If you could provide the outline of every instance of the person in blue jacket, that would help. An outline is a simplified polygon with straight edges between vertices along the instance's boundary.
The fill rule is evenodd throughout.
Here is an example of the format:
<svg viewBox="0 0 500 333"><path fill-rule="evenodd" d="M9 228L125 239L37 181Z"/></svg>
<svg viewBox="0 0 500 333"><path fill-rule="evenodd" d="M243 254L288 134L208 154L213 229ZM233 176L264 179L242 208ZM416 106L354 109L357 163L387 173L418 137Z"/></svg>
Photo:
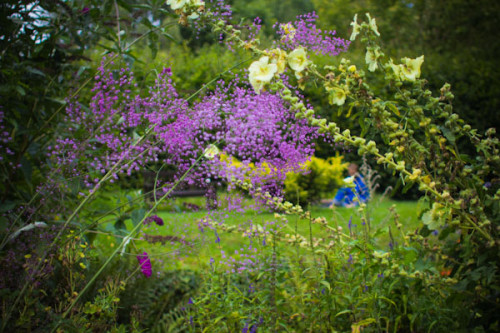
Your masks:
<svg viewBox="0 0 500 333"><path fill-rule="evenodd" d="M337 192L330 206L331 207L335 206L346 207L353 207L359 205L360 202L364 203L368 201L370 193L368 188L364 182L364 179L358 171L358 164L351 163L348 168L349 177L344 179L345 186L341 187ZM354 200L357 196L358 200Z"/></svg>

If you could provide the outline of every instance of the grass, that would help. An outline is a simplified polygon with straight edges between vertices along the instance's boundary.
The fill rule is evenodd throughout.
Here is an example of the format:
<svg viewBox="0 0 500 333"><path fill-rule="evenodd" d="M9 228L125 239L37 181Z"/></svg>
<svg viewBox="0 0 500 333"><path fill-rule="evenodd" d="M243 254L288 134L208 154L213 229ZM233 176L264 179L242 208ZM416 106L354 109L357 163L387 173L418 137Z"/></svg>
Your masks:
<svg viewBox="0 0 500 333"><path fill-rule="evenodd" d="M205 203L205 198L186 198L176 200L163 208L158 214L164 221L165 225L160 227L153 224L143 229L149 235L184 237L189 245L180 243L173 237L164 244L143 242L136 242L137 246L146 250L158 265L166 269L185 269L202 270L208 266L212 257L216 264L225 261L238 251L237 257L243 253L249 253L249 246L259 249L265 247L269 248L269 244L263 245L263 239L258 240L243 236L244 230L249 228L251 224L269 227L269 222L275 220L273 212L259 211L250 208L242 212L232 212L222 209L209 213L205 210L195 211L182 211L181 207L186 207L186 203L203 207ZM415 230L419 225L419 220L417 216L418 206L417 201L396 201L385 198L375 197L368 206L371 227L372 231L380 230L375 239L378 248L387 250L389 241L388 226L394 226L394 220L389 209L394 206L405 231ZM337 208L333 210L323 207L314 206L310 208L313 219L322 216L326 218L329 226L335 227L339 226L343 228L344 232L348 232L348 225L350 218L354 234L361 229L361 222L357 208ZM308 220L302 220L295 216L289 216L287 225L283 226L286 234L294 235L295 231L309 239L310 233L310 224ZM217 222L222 222L226 225L238 227L234 232L228 232L203 226L200 221L208 215ZM281 254L298 255L307 255L306 248L300 251L280 242L277 249ZM326 236L325 230L316 224L311 224L312 236L318 238ZM221 194L219 201L222 207L227 207L227 197ZM246 206L253 203L245 199Z"/></svg>

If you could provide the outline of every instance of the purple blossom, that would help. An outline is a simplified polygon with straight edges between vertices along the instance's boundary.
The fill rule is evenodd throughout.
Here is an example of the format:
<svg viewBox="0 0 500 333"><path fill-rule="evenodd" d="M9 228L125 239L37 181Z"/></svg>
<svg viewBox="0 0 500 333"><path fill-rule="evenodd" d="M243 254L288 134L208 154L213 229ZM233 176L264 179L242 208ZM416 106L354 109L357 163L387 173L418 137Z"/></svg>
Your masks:
<svg viewBox="0 0 500 333"><path fill-rule="evenodd" d="M163 226L164 224L164 223L163 219L156 215L154 215L145 219L143 223L146 225L151 224L149 223L154 222L159 226Z"/></svg>
<svg viewBox="0 0 500 333"><path fill-rule="evenodd" d="M137 255L137 259L139 262L141 269L142 274L146 277L151 277L152 273L152 267L151 262L148 256L147 252L145 252L142 254Z"/></svg>
<svg viewBox="0 0 500 333"><path fill-rule="evenodd" d="M306 14L297 16L297 20L293 22L289 22L285 24L276 23L273 27L277 29L277 34L282 38L278 45L287 50L292 50L302 46L317 54L335 56L342 52L346 52L350 42L339 37L335 37L337 31L327 31L319 29L315 23L318 18L314 11Z"/></svg>

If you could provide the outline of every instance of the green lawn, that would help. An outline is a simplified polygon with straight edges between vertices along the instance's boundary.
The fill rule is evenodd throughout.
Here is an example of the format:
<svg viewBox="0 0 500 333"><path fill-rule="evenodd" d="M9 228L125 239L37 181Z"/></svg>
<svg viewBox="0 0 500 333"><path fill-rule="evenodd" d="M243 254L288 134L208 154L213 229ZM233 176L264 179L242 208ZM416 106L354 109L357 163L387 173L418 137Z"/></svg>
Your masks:
<svg viewBox="0 0 500 333"><path fill-rule="evenodd" d="M201 207L205 205L204 198L175 199L175 204L166 205L158 214L164 221L165 225L160 227L153 224L143 230L149 235L184 237L190 245L183 244L173 237L164 244L157 243L153 245L146 242L137 242L137 244L147 250L151 257L156 258L156 264L169 269L174 268L178 269L187 268L199 270L208 266L211 258L217 263L225 256L233 255L235 251L246 252L250 243L255 248L263 248L262 239L252 239L243 236L243 232L251 223L263 226L274 220L274 214L269 212L257 212L253 209L248 209L243 212L228 212L223 209L210 213L211 218L228 225L242 228L229 233L219 229L216 231L209 227L199 228L200 221L209 214L206 210L182 212L179 207L185 207L185 203L195 204ZM418 205L416 201L396 201L376 196L368 206L372 233L379 229L386 231L390 225L395 234L394 220L389 209L394 205L404 231L416 230L420 222L417 217ZM323 216L327 219L328 225L334 227L341 226L345 232L349 233L348 228L349 220L352 216L352 229L354 233L361 232L361 224L357 208L337 208L333 210L328 208L316 206L311 208L312 218ZM287 225L283 226L284 233L295 234L295 227L299 233L309 239L310 225L308 220L301 220L294 216L289 216ZM388 247L389 237L387 232L377 234L376 240L377 246L384 249ZM313 237L320 238L326 235L325 230L316 224L312 224L311 229ZM285 252L296 253L292 245L281 245L278 249L281 253ZM222 195L219 199L223 207L227 206L225 202L226 198ZM247 201L247 205L252 203Z"/></svg>

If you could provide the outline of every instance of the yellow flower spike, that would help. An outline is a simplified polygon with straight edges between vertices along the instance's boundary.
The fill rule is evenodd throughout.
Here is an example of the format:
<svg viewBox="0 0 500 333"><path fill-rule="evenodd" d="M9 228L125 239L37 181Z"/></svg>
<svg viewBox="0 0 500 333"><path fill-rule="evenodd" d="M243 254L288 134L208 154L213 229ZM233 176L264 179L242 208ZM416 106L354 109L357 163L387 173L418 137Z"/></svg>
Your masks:
<svg viewBox="0 0 500 333"><path fill-rule="evenodd" d="M352 73L356 72L356 68L357 69L355 65L352 65L348 67L348 71Z"/></svg>
<svg viewBox="0 0 500 333"><path fill-rule="evenodd" d="M83 263L79 263L79 265L82 269L86 269L87 268Z"/></svg>
<svg viewBox="0 0 500 333"><path fill-rule="evenodd" d="M26 259L29 259L33 256L30 254L28 254L24 256Z"/></svg>

